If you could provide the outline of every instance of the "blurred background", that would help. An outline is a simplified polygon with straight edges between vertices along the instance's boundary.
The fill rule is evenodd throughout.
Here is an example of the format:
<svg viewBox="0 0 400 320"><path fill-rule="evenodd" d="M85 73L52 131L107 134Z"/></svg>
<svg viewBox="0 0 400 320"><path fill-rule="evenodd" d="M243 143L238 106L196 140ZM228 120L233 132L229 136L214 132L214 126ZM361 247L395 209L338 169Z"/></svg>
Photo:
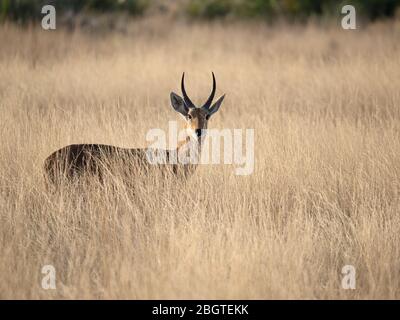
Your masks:
<svg viewBox="0 0 400 320"><path fill-rule="evenodd" d="M128 299L400 299L400 89L400 0L317 1L313 0L124 0L0 0L0 299ZM254 128L254 174L247 176L235 176L231 165L200 166L188 181L143 179L134 190L115 180L115 186L103 186L93 181L87 189L70 186L58 194L49 194L43 180L43 160L56 150L72 143L103 143L129 148L149 146L146 135L150 128L168 129L168 121L179 119L170 104L170 91L178 92L182 71L187 72L186 88L193 102L202 105L210 92L212 70L217 78L217 96L226 94L223 106L209 124L210 129ZM349 264L357 267L357 290L340 290L342 266ZM355 5L357 14L357 30L341 29L341 7L346 4ZM57 14L57 31L43 30L41 8L47 4L54 4ZM50 263L57 269L57 290L43 290L41 267Z"/></svg>
<svg viewBox="0 0 400 320"><path fill-rule="evenodd" d="M309 19L327 19L337 16L344 5L349 4L356 6L357 18L363 21L372 21L391 18L399 16L400 0L354 0L350 1L330 0L202 0L169 0L165 1L155 0L0 0L0 21L13 21L19 24L27 24L41 17L41 9L43 5L50 4L55 6L57 11L58 24L64 24L70 27L101 26L105 25L111 29L119 27L115 21L123 16L127 19L138 19L144 16L162 15L191 20L263 20L267 22L273 22L278 19L290 22L303 22ZM99 19L102 15L103 19Z"/></svg>

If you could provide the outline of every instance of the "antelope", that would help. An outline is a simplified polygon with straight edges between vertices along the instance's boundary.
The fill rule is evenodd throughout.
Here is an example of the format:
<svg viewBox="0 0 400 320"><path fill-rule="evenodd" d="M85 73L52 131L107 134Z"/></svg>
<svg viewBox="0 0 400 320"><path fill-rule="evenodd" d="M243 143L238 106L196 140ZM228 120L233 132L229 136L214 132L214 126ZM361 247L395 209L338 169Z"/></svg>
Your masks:
<svg viewBox="0 0 400 320"><path fill-rule="evenodd" d="M147 155L148 149L144 148L137 148L129 149L110 145L98 144L73 144L64 147L54 152L46 158L44 165L45 173L47 180L53 184L57 184L58 178L63 177L69 180L80 176L84 173L96 174L100 179L105 166L112 159L120 159L129 160L128 164L129 168L124 168L133 173L137 170L146 170L155 165L150 163ZM185 73L182 74L181 83L181 89L183 98L174 92L170 93L171 104L174 110L180 114L185 120L185 130L186 138L178 143L177 148L170 150L158 149L152 151L160 151L165 153L168 159L173 154L187 153L195 149L197 156L200 156L202 142L204 138L208 123L211 116L218 111L225 96L224 94L213 104L216 88L216 79L212 71L212 90L210 95L202 107L196 107L187 94L185 88L184 79ZM166 165L158 165L157 168L165 169L170 168L175 175L182 175L187 177L194 172L197 165L192 163L186 164L178 164Z"/></svg>

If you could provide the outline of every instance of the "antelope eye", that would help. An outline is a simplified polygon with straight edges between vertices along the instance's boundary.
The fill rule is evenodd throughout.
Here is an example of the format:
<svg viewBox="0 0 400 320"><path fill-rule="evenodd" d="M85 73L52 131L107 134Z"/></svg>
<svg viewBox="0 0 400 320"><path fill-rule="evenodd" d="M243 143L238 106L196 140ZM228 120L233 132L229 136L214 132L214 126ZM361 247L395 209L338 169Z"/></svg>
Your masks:
<svg viewBox="0 0 400 320"><path fill-rule="evenodd" d="M187 117L190 121L192 118L193 117L189 114L188 113Z"/></svg>
<svg viewBox="0 0 400 320"><path fill-rule="evenodd" d="M210 116L208 113L205 118L207 119L205 120L209 120Z"/></svg>

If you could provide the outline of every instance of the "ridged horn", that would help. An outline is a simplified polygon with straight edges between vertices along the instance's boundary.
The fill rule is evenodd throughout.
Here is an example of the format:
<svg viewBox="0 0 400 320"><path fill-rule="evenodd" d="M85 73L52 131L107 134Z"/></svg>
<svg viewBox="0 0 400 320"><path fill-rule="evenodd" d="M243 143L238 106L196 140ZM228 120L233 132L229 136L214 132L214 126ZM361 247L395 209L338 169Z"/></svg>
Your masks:
<svg viewBox="0 0 400 320"><path fill-rule="evenodd" d="M215 95L216 87L216 82L215 77L213 72L212 71L213 82L213 86L212 91L209 97L205 103L202 107L208 110L210 107Z"/></svg>
<svg viewBox="0 0 400 320"><path fill-rule="evenodd" d="M185 89L184 82L184 77L185 73L183 71L181 82L181 88L185 104L188 108L195 108L195 106L190 99L187 94Z"/></svg>

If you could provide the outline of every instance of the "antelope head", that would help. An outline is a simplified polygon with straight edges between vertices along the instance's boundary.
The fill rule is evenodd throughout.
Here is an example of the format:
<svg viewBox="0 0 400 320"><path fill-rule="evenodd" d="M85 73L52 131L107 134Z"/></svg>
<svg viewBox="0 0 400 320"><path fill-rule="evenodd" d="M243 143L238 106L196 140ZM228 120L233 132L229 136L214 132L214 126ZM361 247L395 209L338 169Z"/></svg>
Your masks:
<svg viewBox="0 0 400 320"><path fill-rule="evenodd" d="M203 139L207 128L208 121L213 114L217 112L223 100L225 95L221 96L213 105L212 103L215 95L216 87L216 82L215 78L214 73L212 73L213 85L211 93L204 105L200 107L196 107L190 99L186 92L184 82L184 72L181 81L181 87L183 98L175 93L171 91L171 103L174 110L181 114L184 118L186 123L185 124L186 131L188 136L195 139L199 142Z"/></svg>

